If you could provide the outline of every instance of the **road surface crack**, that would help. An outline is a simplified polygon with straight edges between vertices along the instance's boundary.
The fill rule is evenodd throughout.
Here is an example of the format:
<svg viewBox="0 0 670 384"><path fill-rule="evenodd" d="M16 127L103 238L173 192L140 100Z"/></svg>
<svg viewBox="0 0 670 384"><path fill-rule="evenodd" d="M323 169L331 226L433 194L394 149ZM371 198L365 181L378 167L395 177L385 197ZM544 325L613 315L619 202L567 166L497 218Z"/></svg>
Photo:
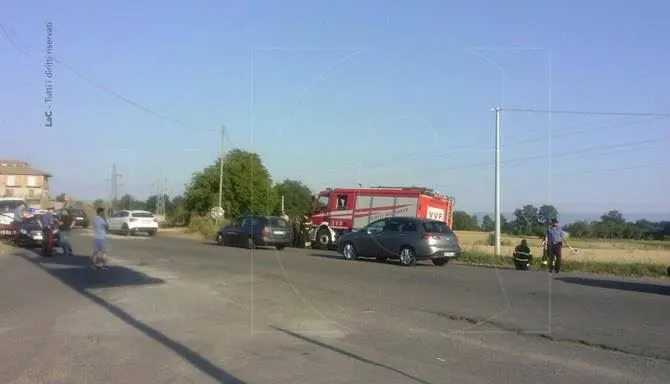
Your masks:
<svg viewBox="0 0 670 384"><path fill-rule="evenodd" d="M507 326L497 322L486 319L477 319L460 315L455 315L442 312L427 311L422 309L415 309L421 312L435 315L453 321L466 323L476 325L489 325L504 331L512 333L520 336L533 337L546 340L557 343L563 343L577 345L599 349L605 351L619 353L636 357L661 361L668 362L670 358L656 353L651 353L647 354L634 352L601 343L595 343L584 339L562 338L553 336L549 333L528 332L522 329ZM458 331L453 332L458 334Z"/></svg>

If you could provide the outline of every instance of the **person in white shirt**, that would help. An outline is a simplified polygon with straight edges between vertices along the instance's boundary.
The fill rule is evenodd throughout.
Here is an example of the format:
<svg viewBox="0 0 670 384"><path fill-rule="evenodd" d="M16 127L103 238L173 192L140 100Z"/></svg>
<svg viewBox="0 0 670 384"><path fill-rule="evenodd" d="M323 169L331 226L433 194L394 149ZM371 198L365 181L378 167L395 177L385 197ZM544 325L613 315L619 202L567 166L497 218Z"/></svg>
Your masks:
<svg viewBox="0 0 670 384"><path fill-rule="evenodd" d="M92 223L94 234L94 249L92 259L93 263L93 267L106 267L107 261L107 240L108 224L104 216L104 208L97 208L95 217Z"/></svg>

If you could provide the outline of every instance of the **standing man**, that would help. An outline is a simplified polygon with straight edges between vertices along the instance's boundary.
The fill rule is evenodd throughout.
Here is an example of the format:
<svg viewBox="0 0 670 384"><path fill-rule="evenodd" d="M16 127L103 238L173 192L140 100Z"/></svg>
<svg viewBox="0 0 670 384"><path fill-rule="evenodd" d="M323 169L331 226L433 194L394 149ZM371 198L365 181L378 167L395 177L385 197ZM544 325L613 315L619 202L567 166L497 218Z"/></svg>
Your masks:
<svg viewBox="0 0 670 384"><path fill-rule="evenodd" d="M42 252L43 256L50 256L53 248L53 225L54 221L53 216L53 207L50 207L47 212L40 216L40 220L42 231Z"/></svg>
<svg viewBox="0 0 670 384"><path fill-rule="evenodd" d="M14 211L14 216L13 225L15 233L15 240L18 245L20 236L20 231L22 224L23 220L26 215L26 207L24 202L20 202Z"/></svg>
<svg viewBox="0 0 670 384"><path fill-rule="evenodd" d="M63 254L66 256L73 256L73 250L70 241L70 237L71 229L74 224L74 218L68 209L64 209L61 213L60 225L59 230L59 235L60 245L63 250Z"/></svg>
<svg viewBox="0 0 670 384"><path fill-rule="evenodd" d="M560 271L562 256L562 249L564 244L572 249L567 243L565 237L565 233L560 227L557 219L551 219L551 225L547 230L545 240L548 251L548 269L549 273L555 272L557 275Z"/></svg>
<svg viewBox="0 0 670 384"><path fill-rule="evenodd" d="M94 232L94 249L92 257L93 267L97 267L106 268L107 264L107 254L106 256L107 248L106 241L108 229L108 224L104 216L104 208L98 207L96 211L96 216L93 221L92 225Z"/></svg>

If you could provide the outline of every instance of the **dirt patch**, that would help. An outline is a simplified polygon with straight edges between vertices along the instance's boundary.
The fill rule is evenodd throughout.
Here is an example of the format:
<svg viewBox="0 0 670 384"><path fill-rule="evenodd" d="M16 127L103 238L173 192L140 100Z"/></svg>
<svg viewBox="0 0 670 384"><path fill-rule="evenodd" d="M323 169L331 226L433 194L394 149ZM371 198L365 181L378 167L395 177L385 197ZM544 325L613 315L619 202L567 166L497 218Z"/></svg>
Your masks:
<svg viewBox="0 0 670 384"><path fill-rule="evenodd" d="M168 228L159 230L159 236L165 236L181 238L186 238L196 240L205 240L204 236L200 233L196 232L190 232L186 229L182 228Z"/></svg>

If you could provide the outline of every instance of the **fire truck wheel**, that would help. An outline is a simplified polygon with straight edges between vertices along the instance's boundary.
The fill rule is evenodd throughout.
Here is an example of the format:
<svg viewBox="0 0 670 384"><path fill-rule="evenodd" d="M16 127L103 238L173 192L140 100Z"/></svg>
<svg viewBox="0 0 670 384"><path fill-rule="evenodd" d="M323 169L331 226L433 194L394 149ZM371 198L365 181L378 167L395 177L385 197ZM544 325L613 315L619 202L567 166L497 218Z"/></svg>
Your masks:
<svg viewBox="0 0 670 384"><path fill-rule="evenodd" d="M345 259L348 260L355 260L357 259L357 255L355 247L352 242L347 242L343 245L343 249L342 253Z"/></svg>
<svg viewBox="0 0 670 384"><path fill-rule="evenodd" d="M416 257L415 252L413 248L408 246L404 246L400 251L399 255L400 263L404 266L414 266L416 263Z"/></svg>
<svg viewBox="0 0 670 384"><path fill-rule="evenodd" d="M326 249L330 246L331 238L329 230L325 228L321 228L317 233L317 242L319 247L325 249Z"/></svg>

